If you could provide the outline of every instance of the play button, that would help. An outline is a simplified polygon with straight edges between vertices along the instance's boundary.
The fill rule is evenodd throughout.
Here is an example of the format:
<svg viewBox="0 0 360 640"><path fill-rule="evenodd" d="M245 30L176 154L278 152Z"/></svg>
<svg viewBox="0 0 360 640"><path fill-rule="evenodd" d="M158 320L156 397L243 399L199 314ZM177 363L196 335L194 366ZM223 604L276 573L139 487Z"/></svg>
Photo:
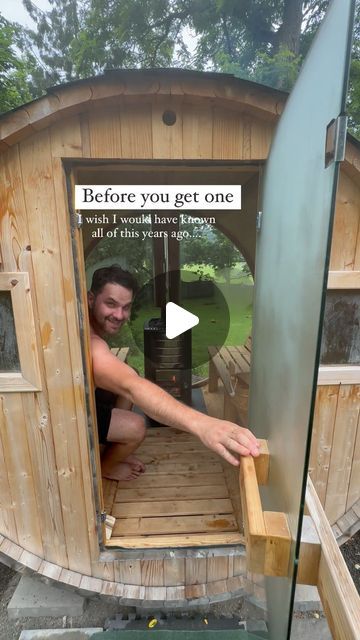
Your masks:
<svg viewBox="0 0 360 640"><path fill-rule="evenodd" d="M192 313L172 302L168 302L166 305L166 336L169 340L175 338L198 324L199 320L198 316Z"/></svg>
<svg viewBox="0 0 360 640"><path fill-rule="evenodd" d="M131 345L134 355L130 364L143 372L144 360L140 353L145 355L144 341L146 336L152 345L151 353L147 352L147 360L153 362L156 369L159 357L173 369L180 365L175 355L179 343L187 342L187 333L191 328L191 356L190 360L193 371L198 375L206 376L208 371L209 357L208 346L221 347L226 341L230 326L230 315L227 301L222 291L222 286L210 280L199 280L198 276L189 270L182 269L178 295L161 307L156 293L164 286L164 279L159 276L147 280L135 296L132 307L132 316L128 327L124 327L121 332L125 345ZM176 272L169 271L166 275L169 283L176 281ZM234 307L236 302L232 301Z"/></svg>

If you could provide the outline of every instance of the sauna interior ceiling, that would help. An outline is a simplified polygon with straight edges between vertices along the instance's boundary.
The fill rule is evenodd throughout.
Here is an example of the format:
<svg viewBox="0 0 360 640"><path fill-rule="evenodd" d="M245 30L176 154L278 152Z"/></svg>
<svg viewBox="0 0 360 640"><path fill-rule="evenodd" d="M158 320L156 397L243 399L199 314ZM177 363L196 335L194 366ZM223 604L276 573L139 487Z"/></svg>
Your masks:
<svg viewBox="0 0 360 640"><path fill-rule="evenodd" d="M180 165L167 167L150 164L135 164L131 166L126 165L116 167L112 166L91 166L75 170L75 180L77 184L199 184L247 184L253 177L258 175L258 168L252 165L236 166L213 166L209 165L205 167Z"/></svg>

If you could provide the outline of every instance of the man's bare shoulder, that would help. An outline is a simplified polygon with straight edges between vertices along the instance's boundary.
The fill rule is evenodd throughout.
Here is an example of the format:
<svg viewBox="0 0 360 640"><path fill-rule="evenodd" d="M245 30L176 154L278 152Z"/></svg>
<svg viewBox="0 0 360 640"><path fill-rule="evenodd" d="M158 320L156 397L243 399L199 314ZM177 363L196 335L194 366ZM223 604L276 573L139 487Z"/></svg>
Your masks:
<svg viewBox="0 0 360 640"><path fill-rule="evenodd" d="M91 351L93 352L95 351L111 353L110 349L107 343L102 337L95 333L95 332L92 328L90 332L90 337Z"/></svg>

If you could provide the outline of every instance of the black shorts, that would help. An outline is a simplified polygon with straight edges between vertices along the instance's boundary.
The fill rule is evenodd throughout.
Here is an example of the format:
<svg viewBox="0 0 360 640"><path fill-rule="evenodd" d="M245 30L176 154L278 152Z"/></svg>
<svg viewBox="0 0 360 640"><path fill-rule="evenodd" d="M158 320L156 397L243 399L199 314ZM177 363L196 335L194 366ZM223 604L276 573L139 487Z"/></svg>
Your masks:
<svg viewBox="0 0 360 640"><path fill-rule="evenodd" d="M117 396L111 392L100 388L96 388L95 393L96 409L98 429L99 441L100 444L107 444L107 436L110 424L112 411L116 404Z"/></svg>

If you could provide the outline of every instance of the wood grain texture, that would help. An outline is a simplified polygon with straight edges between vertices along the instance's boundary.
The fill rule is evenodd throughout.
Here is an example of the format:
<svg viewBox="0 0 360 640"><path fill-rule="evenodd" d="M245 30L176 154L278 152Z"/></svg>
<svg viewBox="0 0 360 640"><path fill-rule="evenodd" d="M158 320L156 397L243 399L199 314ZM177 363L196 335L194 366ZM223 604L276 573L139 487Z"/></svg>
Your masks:
<svg viewBox="0 0 360 640"><path fill-rule="evenodd" d="M120 109L120 121L121 139L122 157L131 159L152 158L153 155L152 108L150 103L140 104L131 104L131 105L124 103Z"/></svg>
<svg viewBox="0 0 360 640"><path fill-rule="evenodd" d="M339 640L357 640L360 636L360 599L339 548L331 531L330 525L325 515L310 478L307 487L306 502L320 540L321 548L321 554L319 566L319 572L318 587L327 620L333 637Z"/></svg>
<svg viewBox="0 0 360 640"><path fill-rule="evenodd" d="M84 529L87 533L92 561L96 560L99 552L96 531L96 510L93 492L93 482L89 444L89 430L86 399L85 394L85 384L80 336L80 323L78 315L78 305L74 271L78 271L78 265L74 266L74 259L72 251L70 221L70 216L65 177L61 161L61 156L72 157L77 157L82 154L82 144L81 129L79 117L75 116L58 125L51 127L50 141L58 234L60 240L60 257L67 330L71 346L69 351L71 365L73 390L75 406L76 425L79 441L81 468L79 475L79 489L82 484L86 514L86 522ZM100 479L100 462L98 446L94 449L96 473ZM79 276L83 286L86 290L86 283L85 274L80 270ZM101 481L97 486L99 502L102 506ZM87 298L83 290L83 304L86 310ZM90 401L92 412L94 417L94 408ZM91 390L91 380L87 382Z"/></svg>
<svg viewBox="0 0 360 640"><path fill-rule="evenodd" d="M127 518L117 519L113 531L113 537L122 536L129 536L150 535L182 533L186 534L199 533L210 533L218 531L237 531L237 524L232 514L212 514L208 515L183 516L181 517L174 516L166 517L147 517Z"/></svg>
<svg viewBox="0 0 360 640"><path fill-rule="evenodd" d="M56 469L51 418L49 412L46 381L43 358L39 356L40 385L43 391L35 395L27 393L22 395L22 402L27 428L27 435L36 491L44 553L49 561L67 566L67 559L57 473ZM30 243L23 187L23 180L18 146L8 152L6 165L4 169L4 184L7 188L7 211L8 219L13 221L0 235L4 239L9 251L5 253L6 261L5 267L27 272L29 275L33 304L37 345L41 345L41 338L37 320L37 292L32 263L32 249ZM38 353L42 355L42 350L37 346ZM5 235L11 231L11 235ZM12 189L8 188L11 183Z"/></svg>
<svg viewBox="0 0 360 640"><path fill-rule="evenodd" d="M213 159L248 159L252 154L244 152L243 146L244 124L242 115L233 111L219 108L214 108L213 115L213 140L212 144L213 150Z"/></svg>
<svg viewBox="0 0 360 640"><path fill-rule="evenodd" d="M117 158L122 157L120 118L120 111L118 107L98 110L90 112L88 118L91 156L94 158Z"/></svg>
<svg viewBox="0 0 360 640"><path fill-rule="evenodd" d="M18 543L25 549L43 558L43 547L40 526L40 515L37 504L37 497L28 445L26 425L21 396L16 394L9 394L0 398L0 419L2 444L8 476L8 480L13 503Z"/></svg>
<svg viewBox="0 0 360 640"><path fill-rule="evenodd" d="M155 160L164 158L171 159L181 159L184 157L183 152L183 122L182 103L177 100L165 102L159 98L159 100L154 101L152 109L152 141L153 151L152 156ZM162 117L165 109L170 109L176 112L176 121L172 126L168 126L163 122Z"/></svg>
<svg viewBox="0 0 360 640"><path fill-rule="evenodd" d="M319 386L317 390L311 445L311 450L309 464L309 473L316 488L319 498L323 505L325 504L333 439L339 391L340 385Z"/></svg>
<svg viewBox="0 0 360 640"><path fill-rule="evenodd" d="M330 263L329 269L332 271L359 270L360 266L359 228L360 204L360 191L359 187L353 179L348 176L345 172L341 171L340 174L336 203L334 226L332 240Z"/></svg>
<svg viewBox="0 0 360 640"><path fill-rule="evenodd" d="M339 393L337 411L335 423L327 489L325 503L325 510L332 525L346 510L348 491L350 479L360 408L360 385L341 385Z"/></svg>
<svg viewBox="0 0 360 640"><path fill-rule="evenodd" d="M245 540L243 535L235 531L233 532L211 533L188 534L183 532L181 535L173 534L169 534L138 536L134 535L114 537L106 543L108 548L140 549L182 548L193 547L208 547L238 544L244 544Z"/></svg>
<svg viewBox="0 0 360 640"><path fill-rule="evenodd" d="M82 457L85 452L81 452L77 427L77 417L74 394L74 383L68 329L64 321L64 309L66 310L63 267L60 256L60 243L57 225L47 212L56 210L54 185L51 179L53 170L49 131L43 131L22 144L20 153L29 230L29 234L32 250L34 275L38 288L38 316L42 334L50 413L54 428L53 432L55 445L56 465L58 474L67 550L69 561L69 568L87 573L91 571L87 525L79 529L79 522L87 523L82 472ZM77 332L71 333L73 342Z"/></svg>
<svg viewBox="0 0 360 640"><path fill-rule="evenodd" d="M329 271L328 278L327 289L360 289L360 271L355 271Z"/></svg>

